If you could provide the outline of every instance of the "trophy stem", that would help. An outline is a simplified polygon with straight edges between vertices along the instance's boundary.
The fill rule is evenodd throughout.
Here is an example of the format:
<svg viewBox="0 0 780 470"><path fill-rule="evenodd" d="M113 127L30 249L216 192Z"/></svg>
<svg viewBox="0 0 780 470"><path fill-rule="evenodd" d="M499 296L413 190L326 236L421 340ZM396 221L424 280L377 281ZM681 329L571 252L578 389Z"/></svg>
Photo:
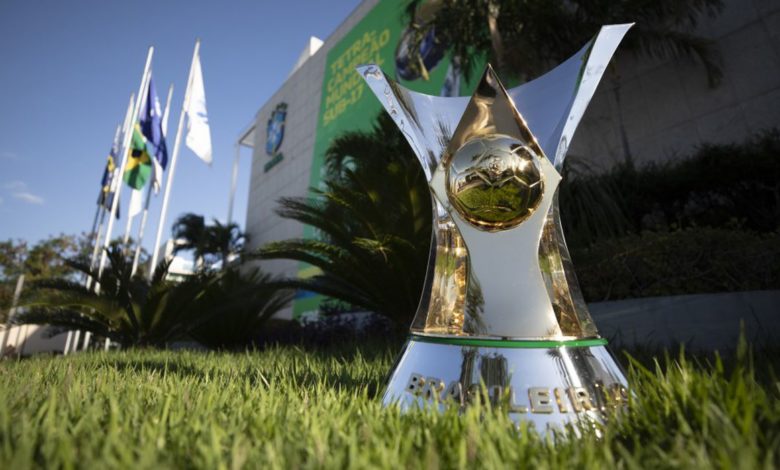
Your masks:
<svg viewBox="0 0 780 470"><path fill-rule="evenodd" d="M606 348L606 340L600 338L563 341L495 340L411 335L390 378L383 400L385 405L398 405L404 411L434 403L441 410L451 407L462 409L476 402L487 400L494 406L503 407L514 422L527 421L533 423L537 431L542 432L568 425L587 425L608 420L611 413L626 405L628 396L626 376Z"/></svg>
<svg viewBox="0 0 780 470"><path fill-rule="evenodd" d="M559 200L559 193L557 192L547 215L539 247L539 262L549 297L563 336L570 337L591 337L598 336L598 331L589 312L577 279L566 243L560 217Z"/></svg>

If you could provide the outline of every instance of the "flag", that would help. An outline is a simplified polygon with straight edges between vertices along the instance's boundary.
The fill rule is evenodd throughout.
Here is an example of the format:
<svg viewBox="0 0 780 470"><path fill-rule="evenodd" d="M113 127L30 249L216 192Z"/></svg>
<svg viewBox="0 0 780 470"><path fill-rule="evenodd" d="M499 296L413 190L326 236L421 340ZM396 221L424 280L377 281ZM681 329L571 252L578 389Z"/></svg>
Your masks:
<svg viewBox="0 0 780 470"><path fill-rule="evenodd" d="M128 217L132 219L142 211L142 200L143 198L141 190L133 189L131 193L131 196L128 211Z"/></svg>
<svg viewBox="0 0 780 470"><path fill-rule="evenodd" d="M209 123L207 113L205 93L201 67L199 56L195 56L192 67L192 79L187 111L188 122L187 127L186 145L200 158L205 162L210 165L212 161L212 152Z"/></svg>
<svg viewBox="0 0 780 470"><path fill-rule="evenodd" d="M138 123L134 126L128 160L124 175L125 182L132 188L137 190L143 188L151 174L154 178L155 191L159 189L162 177L162 172L167 165L168 158L167 147L162 130L162 112L159 99L157 95L153 80L150 78L147 95L140 110Z"/></svg>
<svg viewBox="0 0 780 470"><path fill-rule="evenodd" d="M162 181L162 174L167 166L168 158L167 146L162 126L162 122L163 114L159 98L152 78L150 76L147 98L140 114L139 123L142 133L146 140L148 153L153 157L154 170L153 174L155 187L155 191L158 191Z"/></svg>
<svg viewBox="0 0 780 470"><path fill-rule="evenodd" d="M114 192L112 187L116 169L115 158L118 152L118 148L117 135L110 151L101 181L101 189L97 203L102 206L107 210L110 211L113 203ZM119 218L119 206L117 206L116 218Z"/></svg>
<svg viewBox="0 0 780 470"><path fill-rule="evenodd" d="M144 187L152 171L150 154L146 144L146 140L143 135L139 124L135 124L133 131L129 153L123 177L127 185L134 189L140 189Z"/></svg>

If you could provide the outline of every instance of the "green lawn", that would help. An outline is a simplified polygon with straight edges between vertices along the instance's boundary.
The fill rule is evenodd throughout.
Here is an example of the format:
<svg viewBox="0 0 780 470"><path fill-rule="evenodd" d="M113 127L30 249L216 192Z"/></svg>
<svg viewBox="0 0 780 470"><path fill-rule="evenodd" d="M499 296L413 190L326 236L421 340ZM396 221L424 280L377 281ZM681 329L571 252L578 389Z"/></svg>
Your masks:
<svg viewBox="0 0 780 470"><path fill-rule="evenodd" d="M44 357L0 363L0 468L256 468L341 467L432 468L510 467L517 468L709 468L775 468L780 462L780 384L765 364L765 359L752 361L747 355L725 366L714 361L701 366L686 360L662 360L659 368L633 365L628 369L635 392L632 405L601 439L591 435L554 444L516 427L497 410L474 408L462 415L419 412L403 415L392 409L382 409L377 398L394 357L394 349L317 353L290 346L241 354L156 351L137 351L79 354L63 358Z"/></svg>

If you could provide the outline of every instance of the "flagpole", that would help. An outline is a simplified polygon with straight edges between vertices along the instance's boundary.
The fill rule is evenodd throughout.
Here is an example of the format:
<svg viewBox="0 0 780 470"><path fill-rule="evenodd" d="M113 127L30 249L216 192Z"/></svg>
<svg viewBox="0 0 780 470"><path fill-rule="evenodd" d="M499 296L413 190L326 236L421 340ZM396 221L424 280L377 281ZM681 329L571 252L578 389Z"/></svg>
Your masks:
<svg viewBox="0 0 780 470"><path fill-rule="evenodd" d="M96 240L95 240L89 267L91 273L95 268L96 261L100 250L101 242L100 241L106 210L104 210L101 219ZM128 123L132 117L132 108L135 95L131 93L125 117L125 118L121 127L117 126L115 133L115 143L119 138L120 132L127 127ZM109 189L109 193L114 200L116 198L115 191L121 174L116 166L116 162L114 162L115 166L113 175L110 182ZM87 289L90 289L93 281L92 277L88 276L86 284Z"/></svg>
<svg viewBox="0 0 780 470"><path fill-rule="evenodd" d="M123 144L121 148L122 155L121 164L119 167L119 175L117 187L113 197L111 211L99 264L98 275L98 280L102 276L112 233L114 220L120 198L122 186L121 181L123 172L127 162L130 144L132 136L132 127L137 120L140 107L140 103L147 85L151 67L151 63L154 49L151 45L149 48L143 75L132 114L133 116L128 126L125 127L125 134L123 137ZM98 283L97 289L100 288Z"/></svg>
<svg viewBox="0 0 780 470"><path fill-rule="evenodd" d="M156 266L158 258L158 252L165 223L171 187L176 167L177 159L181 142L181 135L183 128L184 120L189 104L190 90L193 78L193 67L199 52L200 41L198 38L195 45L190 68L177 130L175 138L171 163L165 186L160 218L158 224L155 242L153 248L149 272L149 278L153 276Z"/></svg>
<svg viewBox="0 0 780 470"><path fill-rule="evenodd" d="M96 204L96 209L91 230L89 233L89 239L92 243L96 243L97 238L97 232L96 232L98 225L99 220L103 207L101 203L101 197L103 193L102 187ZM88 274L86 277L89 278Z"/></svg>
<svg viewBox="0 0 780 470"><path fill-rule="evenodd" d="M93 222L92 239L93 248L89 264L89 271L92 272L95 266L96 260L99 250L101 237L107 211L105 207L105 198L102 202L99 198L98 208L96 212L96 217L97 229ZM126 127L127 123L131 116L134 94L131 93L128 104L123 125L117 125L112 146L116 148L116 144L119 139L121 130ZM69 351L73 339L74 331L70 330L67 332L65 345L63 349L63 355L67 355ZM113 193L116 182L116 167L109 183L108 193L101 196L104 198ZM87 274L85 282L85 286L89 291L92 286L92 277ZM99 224L97 218L99 214Z"/></svg>
<svg viewBox="0 0 780 470"><path fill-rule="evenodd" d="M231 186L227 219L228 226L232 221L233 210L234 204L234 200L237 184L238 173L240 156L240 147L241 145L240 140L235 144L235 154L232 171L231 180Z"/></svg>
<svg viewBox="0 0 780 470"><path fill-rule="evenodd" d="M145 229L148 217L149 207L152 196L152 189L157 178L155 176L150 183L147 191L145 204L139 228L138 238L133 260L131 271L131 276L135 275L139 261L142 248L142 243L144 236ZM162 118L162 123L163 139L166 135L167 127L167 123L174 86L170 84L165 107ZM157 163L153 163L152 167L154 172L158 171L161 167Z"/></svg>
<svg viewBox="0 0 780 470"><path fill-rule="evenodd" d="M122 251L126 255L128 251L129 253L128 246L132 226L132 222L135 216L131 213L132 201L128 209L127 220L125 230L123 237ZM131 202L134 195L134 191L131 195ZM122 175L120 172L120 176Z"/></svg>
<svg viewBox="0 0 780 470"><path fill-rule="evenodd" d="M161 124L163 136L167 136L167 125L170 112L170 106L174 89L174 85L172 82L169 86L168 94L162 118L162 122Z"/></svg>
<svg viewBox="0 0 780 470"><path fill-rule="evenodd" d="M105 215L107 211L104 206L100 205L99 207L100 217L97 228L93 235L92 244L93 242L92 252L89 265L90 273L94 268L94 267L99 249L101 237L105 220ZM91 284L91 277L87 274L85 282L85 287L90 290Z"/></svg>

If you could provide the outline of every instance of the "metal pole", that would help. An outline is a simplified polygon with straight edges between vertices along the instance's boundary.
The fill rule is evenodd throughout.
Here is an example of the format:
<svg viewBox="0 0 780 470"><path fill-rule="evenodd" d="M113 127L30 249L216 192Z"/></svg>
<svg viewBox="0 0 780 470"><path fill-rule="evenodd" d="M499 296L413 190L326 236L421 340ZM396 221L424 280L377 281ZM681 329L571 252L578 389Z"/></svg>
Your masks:
<svg viewBox="0 0 780 470"><path fill-rule="evenodd" d="M194 50L186 87L176 135L174 143L171 165L166 182L160 217L158 224L157 232L150 265L149 278L153 276L156 267L158 256L158 252L162 236L163 229L165 228L165 222L171 188L176 166L177 159L181 142L181 137L186 111L188 110L190 90L193 77L193 64L198 55L200 44L200 40L197 39Z"/></svg>
<svg viewBox="0 0 780 470"><path fill-rule="evenodd" d="M101 219L96 238L93 247L93 252L91 258L89 267L91 272L94 271L96 262L100 249L101 244L100 241L103 225L107 211L103 210ZM127 127L132 115L132 108L134 100L134 94L131 94L122 127L118 126L115 132L115 143L119 138L120 132ZM113 194L112 198L116 198L114 192L118 183L117 181L121 174L116 166L115 167L109 188L109 194ZM91 289L93 279L89 275L86 282L86 288ZM66 342L66 350L72 334L69 331L68 339ZM113 218L113 213L110 214Z"/></svg>
<svg viewBox="0 0 780 470"><path fill-rule="evenodd" d="M16 309L24 283L25 275L21 274L18 278L12 300L12 304L7 317L4 328L2 344L0 344L0 355L6 349L8 340L10 336L10 328L14 328L12 327L8 328L16 314ZM17 331L16 337L18 341L19 331ZM18 344L16 344L17 348Z"/></svg>
<svg viewBox="0 0 780 470"><path fill-rule="evenodd" d="M130 208L132 208L132 202L135 195L135 189L131 193L131 202L129 205L126 226L123 238L123 243L122 247L123 253L128 251L128 246L132 224L133 218L134 220L134 215L130 213Z"/></svg>
<svg viewBox="0 0 780 470"><path fill-rule="evenodd" d="M144 92L148 84L149 75L154 48L150 45L146 62L134 108L131 121L125 129L125 134L123 138L121 166L120 164L119 169L120 181L123 172L126 165L132 136L132 127L137 120L140 107L140 103L145 93ZM101 276L104 268L113 228L113 224L121 193L122 185L118 180L117 187L113 197L112 205L105 239L103 245L104 250L101 254L98 272L98 280ZM97 289L100 288L98 283Z"/></svg>
<svg viewBox="0 0 780 470"><path fill-rule="evenodd" d="M99 195L98 202L96 205L96 209L94 218L90 233L89 234L89 238L94 244L97 236L97 229L98 223L103 207L100 203L100 197L102 194L102 187Z"/></svg>
<svg viewBox="0 0 780 470"><path fill-rule="evenodd" d="M237 186L238 170L239 169L240 151L241 143L240 140L235 143L235 153L232 171L231 180L231 188L230 193L227 220L228 225L232 222L232 218L234 203L235 194Z"/></svg>
<svg viewBox="0 0 780 470"><path fill-rule="evenodd" d="M174 85L172 82L169 86L168 94L162 118L162 130L163 136L167 137L167 127L170 110L170 106L174 89Z"/></svg>
<svg viewBox="0 0 780 470"><path fill-rule="evenodd" d="M103 234L103 228L107 211L105 210L101 212L101 216L97 230L95 239L93 243L93 251L90 260L89 268L91 274L95 267L96 262L100 247L102 232ZM87 275L85 285L88 290L91 289L92 284L93 280L91 276Z"/></svg>
<svg viewBox="0 0 780 470"><path fill-rule="evenodd" d="M99 243L98 239L99 237L99 232L102 228L105 213L103 205L99 202L102 195L102 187L101 189L101 194L98 199L98 202L92 227L89 235L93 245L93 254L90 263L90 271L94 265L95 251ZM91 285L91 278L89 274L85 274L85 280L84 280L86 288L89 289ZM68 338L66 341L66 345L70 337L72 331L68 331ZM100 225L98 225L98 221L100 218ZM115 134L115 141L117 137ZM119 130L117 127L117 133Z"/></svg>
<svg viewBox="0 0 780 470"><path fill-rule="evenodd" d="M131 276L135 275L139 261L142 248L142 243L144 236L145 229L148 217L149 207L152 195L153 184L151 182L147 191L145 204L139 228L137 244L134 255L131 271ZM162 126L163 136L166 136L167 127L167 123L174 86L170 85L165 107L162 118ZM158 165L154 164L153 167L153 171L158 171Z"/></svg>

